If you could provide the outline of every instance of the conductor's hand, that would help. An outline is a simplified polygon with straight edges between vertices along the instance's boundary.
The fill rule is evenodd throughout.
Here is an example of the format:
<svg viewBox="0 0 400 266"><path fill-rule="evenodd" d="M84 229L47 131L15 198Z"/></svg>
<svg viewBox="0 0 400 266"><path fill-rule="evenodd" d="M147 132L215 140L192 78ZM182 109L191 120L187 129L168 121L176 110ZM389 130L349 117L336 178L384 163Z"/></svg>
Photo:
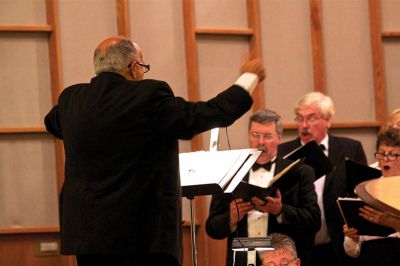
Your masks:
<svg viewBox="0 0 400 266"><path fill-rule="evenodd" d="M275 214L273 215L278 215L281 213L282 207L282 200L280 191L277 189L275 197L266 196L264 200L262 200L257 197L252 197L251 202L255 205L255 209L261 212Z"/></svg>
<svg viewBox="0 0 400 266"><path fill-rule="evenodd" d="M251 60L247 58L243 61L243 62L240 70L242 74L246 72L248 72L256 74L258 76L259 82L263 81L265 79L266 75L265 70L261 62L260 58L253 59Z"/></svg>
<svg viewBox="0 0 400 266"><path fill-rule="evenodd" d="M246 202L242 199L237 199L230 202L230 228L234 228L239 221L243 219L243 218L249 211L253 209L253 204L252 206L251 202Z"/></svg>
<svg viewBox="0 0 400 266"><path fill-rule="evenodd" d="M354 242L358 243L359 241L359 236L357 235L358 231L357 229L353 228L349 228L347 224L344 224L343 227L343 231L344 235L351 238Z"/></svg>

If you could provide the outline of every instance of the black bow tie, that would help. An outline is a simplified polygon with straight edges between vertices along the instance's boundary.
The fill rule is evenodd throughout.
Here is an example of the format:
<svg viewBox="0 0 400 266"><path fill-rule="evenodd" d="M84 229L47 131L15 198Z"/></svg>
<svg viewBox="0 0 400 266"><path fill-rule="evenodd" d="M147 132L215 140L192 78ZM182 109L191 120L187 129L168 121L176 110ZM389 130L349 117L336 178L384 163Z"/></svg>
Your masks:
<svg viewBox="0 0 400 266"><path fill-rule="evenodd" d="M323 144L321 144L319 145L322 150L325 151L326 149L325 145Z"/></svg>
<svg viewBox="0 0 400 266"><path fill-rule="evenodd" d="M274 161L270 161L264 164L260 164L256 162L253 164L252 169L254 171L258 170L259 168L263 168L268 171L272 170L271 169L272 164L276 162Z"/></svg>

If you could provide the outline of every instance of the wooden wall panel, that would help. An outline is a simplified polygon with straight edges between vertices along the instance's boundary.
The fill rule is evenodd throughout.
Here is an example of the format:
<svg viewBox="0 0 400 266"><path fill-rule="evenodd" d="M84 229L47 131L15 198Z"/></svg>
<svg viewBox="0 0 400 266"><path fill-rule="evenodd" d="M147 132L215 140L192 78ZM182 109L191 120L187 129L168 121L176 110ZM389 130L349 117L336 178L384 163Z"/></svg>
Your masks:
<svg viewBox="0 0 400 266"><path fill-rule="evenodd" d="M374 92L372 72L372 61L370 39L369 20L368 5L368 1L353 1L349 2L333 1L323 1L322 8L324 32L324 42L326 49L327 94L331 96L335 104L336 110L334 121L339 122L375 121L375 111Z"/></svg>
<svg viewBox="0 0 400 266"><path fill-rule="evenodd" d="M217 0L219 1L211 0L194 0L194 8L195 12L196 28L247 28L247 15L246 0Z"/></svg>
<svg viewBox="0 0 400 266"><path fill-rule="evenodd" d="M46 25L46 15L45 0L1 0L0 19L0 25Z"/></svg>
<svg viewBox="0 0 400 266"><path fill-rule="evenodd" d="M18 228L23 227L33 227L58 226L58 208L57 203L58 196L55 172L54 144L52 139L41 134L39 135L0 135L0 208L1 212L0 219L0 228L14 227Z"/></svg>
<svg viewBox="0 0 400 266"><path fill-rule="evenodd" d="M285 123L293 122L294 117L293 112L293 106L302 95L313 90L314 86L313 73L312 51L310 27L310 9L308 0L302 0L296 1L284 0L282 1L260 1L261 23L262 49L263 61L266 67L267 77L264 83L265 101L265 106L279 113L282 117Z"/></svg>
<svg viewBox="0 0 400 266"><path fill-rule="evenodd" d="M60 1L60 30L62 57L63 77L63 85L66 87L76 83L89 82L94 75L93 64L93 56L96 46L105 38L117 35L117 25L115 1L103 0L94 1Z"/></svg>
<svg viewBox="0 0 400 266"><path fill-rule="evenodd" d="M0 127L10 127L37 126L42 124L44 114L48 111L51 105L51 95L49 75L49 63L47 37L45 33L27 33L21 34L9 32L0 32L0 52L3 63L0 66L0 77L1 81L0 90L1 97L0 98Z"/></svg>

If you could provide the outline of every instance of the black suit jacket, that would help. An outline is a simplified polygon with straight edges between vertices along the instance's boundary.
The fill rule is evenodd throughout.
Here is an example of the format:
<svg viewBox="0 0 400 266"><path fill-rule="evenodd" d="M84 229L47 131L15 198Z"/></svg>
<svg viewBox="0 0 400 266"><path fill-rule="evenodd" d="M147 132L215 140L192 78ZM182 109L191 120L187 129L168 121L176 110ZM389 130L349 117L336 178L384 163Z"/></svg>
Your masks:
<svg viewBox="0 0 400 266"><path fill-rule="evenodd" d="M348 196L346 193L346 186L345 159L347 157L363 164L367 164L365 153L360 142L349 138L333 136L329 134L329 145L328 158L334 166L334 170L326 175L323 196L323 201L327 226L330 237L335 249L335 253L341 266L344 265L344 261L346 256L343 247L343 241L344 237L343 232L343 221L337 206L336 199L339 197ZM301 145L300 138L278 145L278 153L282 156L297 148Z"/></svg>
<svg viewBox="0 0 400 266"><path fill-rule="evenodd" d="M102 73L92 79L90 84L78 84L65 89L60 96L58 103L45 118L46 127L53 135L64 140L65 154L65 179L60 200L61 252L65 254L109 254L113 253L136 254L140 256L148 256L155 253L161 253L173 256L181 265L181 193L178 162L178 139L190 139L196 134L212 128L228 126L248 110L252 104L251 96L243 88L234 85L209 101L194 103L175 96L167 83L155 80L131 81L116 73Z"/></svg>
<svg viewBox="0 0 400 266"><path fill-rule="evenodd" d="M276 232L286 234L294 240L298 249L298 254L302 261L302 265L308 265L314 240L315 233L319 230L321 221L320 218L320 212L314 187L314 174L312 168L306 165L300 164L291 169L287 174L291 178L298 180L294 185L288 188L278 181L275 186L281 189L283 208L282 206L283 223L279 224L276 217L272 214L268 216L268 234ZM237 231L231 232L229 226L230 213L229 210L229 204L232 199L232 195L225 195L221 193L213 196L210 208L210 212L206 224L206 231L212 238L221 239L228 237L227 261L227 265L232 265L232 255L231 246L232 238L237 237L247 237L247 215L237 224ZM276 162L275 175L291 163L291 161L278 157Z"/></svg>

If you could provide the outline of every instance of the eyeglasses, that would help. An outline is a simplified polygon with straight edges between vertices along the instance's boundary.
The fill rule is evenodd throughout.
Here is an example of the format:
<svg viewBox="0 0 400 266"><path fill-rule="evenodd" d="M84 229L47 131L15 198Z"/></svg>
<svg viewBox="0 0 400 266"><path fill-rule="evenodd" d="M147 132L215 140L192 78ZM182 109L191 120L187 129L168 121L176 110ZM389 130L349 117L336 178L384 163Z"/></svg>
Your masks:
<svg viewBox="0 0 400 266"><path fill-rule="evenodd" d="M296 116L294 120L299 124L303 124L305 122L310 124L314 123L318 120L322 118L322 116L312 115L311 115L307 117L303 117L298 115L299 116Z"/></svg>
<svg viewBox="0 0 400 266"><path fill-rule="evenodd" d="M293 262L297 260L297 258L295 258L289 261L285 260L287 259L282 259L279 264L274 263L276 262L271 262L263 263L262 266L287 266L291 264Z"/></svg>
<svg viewBox="0 0 400 266"><path fill-rule="evenodd" d="M259 140L261 138L264 140L272 140L274 138L274 134L268 133L251 132L250 135L251 138L255 140Z"/></svg>
<svg viewBox="0 0 400 266"><path fill-rule="evenodd" d="M137 61L134 61L128 65L128 67L129 69L132 65L134 63L142 67L143 67L144 71L142 72L146 73L150 71L150 64L147 64L141 63Z"/></svg>
<svg viewBox="0 0 400 266"><path fill-rule="evenodd" d="M397 160L400 156L400 154L390 153L387 154L383 153L379 153L377 152L374 154L376 159L378 160L382 160L386 157L388 161L393 161Z"/></svg>

